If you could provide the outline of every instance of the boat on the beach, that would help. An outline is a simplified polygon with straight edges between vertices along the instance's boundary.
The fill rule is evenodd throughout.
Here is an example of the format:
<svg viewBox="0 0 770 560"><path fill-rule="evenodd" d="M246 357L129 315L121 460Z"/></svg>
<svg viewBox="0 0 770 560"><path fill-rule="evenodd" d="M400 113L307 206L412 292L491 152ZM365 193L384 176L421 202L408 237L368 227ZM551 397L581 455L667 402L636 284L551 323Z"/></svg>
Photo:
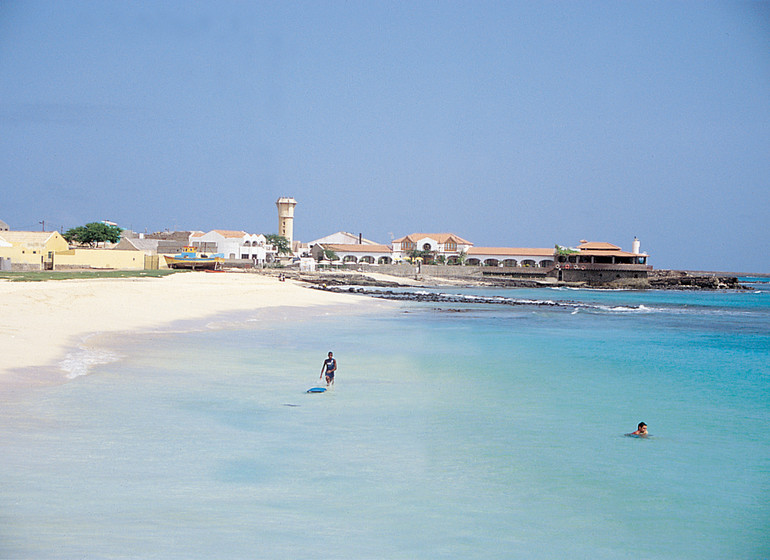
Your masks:
<svg viewBox="0 0 770 560"><path fill-rule="evenodd" d="M185 246L181 252L175 255L164 255L167 264L170 268L179 269L206 270L215 270L219 268L224 261L224 255L220 253L208 255L209 254L200 253L193 247Z"/></svg>

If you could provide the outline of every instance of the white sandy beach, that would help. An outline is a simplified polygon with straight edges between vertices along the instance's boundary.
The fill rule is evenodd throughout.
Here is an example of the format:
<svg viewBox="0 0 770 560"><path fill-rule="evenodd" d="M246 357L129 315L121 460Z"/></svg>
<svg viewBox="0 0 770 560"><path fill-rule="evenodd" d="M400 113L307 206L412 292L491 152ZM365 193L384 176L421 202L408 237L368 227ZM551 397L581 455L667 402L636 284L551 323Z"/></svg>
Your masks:
<svg viewBox="0 0 770 560"><path fill-rule="evenodd" d="M222 313L283 306L303 307L346 304L356 306L367 300L353 296L312 290L290 281L280 283L277 278L251 274L215 274L199 272L172 275L162 278L91 279L38 282L0 282L0 383L22 368L54 366L89 334L132 331L159 327L176 321L204 318ZM36 383L35 375L28 370L23 376L25 382Z"/></svg>

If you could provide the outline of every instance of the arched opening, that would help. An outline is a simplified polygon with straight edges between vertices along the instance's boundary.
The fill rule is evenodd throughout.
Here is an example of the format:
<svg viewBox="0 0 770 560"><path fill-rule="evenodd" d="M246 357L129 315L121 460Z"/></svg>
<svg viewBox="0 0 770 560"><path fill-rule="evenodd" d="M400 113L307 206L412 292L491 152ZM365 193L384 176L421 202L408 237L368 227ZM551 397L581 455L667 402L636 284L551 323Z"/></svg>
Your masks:
<svg viewBox="0 0 770 560"><path fill-rule="evenodd" d="M359 260L360 263L373 264L374 262L374 258L371 256L363 256L365 257L361 257Z"/></svg>
<svg viewBox="0 0 770 560"><path fill-rule="evenodd" d="M554 260L544 259L539 262L539 266L545 268L550 267L554 265Z"/></svg>
<svg viewBox="0 0 770 560"><path fill-rule="evenodd" d="M526 259L522 261L521 262L521 266L526 267L536 267L537 265L535 261L531 259Z"/></svg>
<svg viewBox="0 0 770 560"><path fill-rule="evenodd" d="M518 263L515 259L505 259L503 262L503 266L508 267L516 267Z"/></svg>
<svg viewBox="0 0 770 560"><path fill-rule="evenodd" d="M431 245L430 243L426 243L422 246L422 250L427 251L431 251L432 249Z"/></svg>
<svg viewBox="0 0 770 560"><path fill-rule="evenodd" d="M499 265L499 261L496 259L491 258L485 260L484 263L485 266L497 266Z"/></svg>
<svg viewBox="0 0 770 560"><path fill-rule="evenodd" d="M385 256L378 258L378 264L390 264L392 263L392 259L389 257Z"/></svg>
<svg viewBox="0 0 770 560"><path fill-rule="evenodd" d="M357 260L355 256L351 255L346 255L343 259L343 263L357 263Z"/></svg>
<svg viewBox="0 0 770 560"><path fill-rule="evenodd" d="M481 263L479 259L477 258L468 258L466 262L467 265L476 266L480 265Z"/></svg>

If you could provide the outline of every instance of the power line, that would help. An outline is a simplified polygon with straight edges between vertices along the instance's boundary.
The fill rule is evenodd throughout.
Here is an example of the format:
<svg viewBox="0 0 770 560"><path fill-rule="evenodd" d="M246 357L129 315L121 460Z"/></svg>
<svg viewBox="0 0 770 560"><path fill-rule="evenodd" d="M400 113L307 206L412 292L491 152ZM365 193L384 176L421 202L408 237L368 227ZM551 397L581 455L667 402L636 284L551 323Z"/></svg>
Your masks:
<svg viewBox="0 0 770 560"><path fill-rule="evenodd" d="M64 226L60 224L54 224L44 220L41 221L33 225L27 225L16 227L9 224L9 228L16 231L39 231L43 230L43 223L44 225L44 231L60 231L64 229Z"/></svg>

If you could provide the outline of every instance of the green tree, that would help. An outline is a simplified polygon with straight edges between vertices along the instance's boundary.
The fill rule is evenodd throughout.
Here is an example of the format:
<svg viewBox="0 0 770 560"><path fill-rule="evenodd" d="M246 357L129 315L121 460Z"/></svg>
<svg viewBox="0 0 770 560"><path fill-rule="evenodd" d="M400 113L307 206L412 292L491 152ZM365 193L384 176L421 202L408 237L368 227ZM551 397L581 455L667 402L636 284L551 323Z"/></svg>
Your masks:
<svg viewBox="0 0 770 560"><path fill-rule="evenodd" d="M94 247L101 243L109 242L114 243L118 243L121 237L122 229L117 226L107 224L100 222L92 222L84 225L69 229L62 236L70 243L76 243L80 245L87 245Z"/></svg>
<svg viewBox="0 0 770 560"><path fill-rule="evenodd" d="M578 250L564 247L557 244L555 246L556 251L558 255L567 255L578 254L579 252Z"/></svg>
<svg viewBox="0 0 770 560"><path fill-rule="evenodd" d="M267 242L275 247L279 255L280 254L291 254L292 252L291 247L289 241L286 237L275 234L266 234L265 237Z"/></svg>
<svg viewBox="0 0 770 560"><path fill-rule="evenodd" d="M324 249L323 252L324 257L330 261L340 260L339 259L339 258L335 251L334 251L330 249Z"/></svg>
<svg viewBox="0 0 770 560"><path fill-rule="evenodd" d="M68 243L80 243L81 239L85 238L86 234L86 228L83 226L76 226L78 227L68 229L67 231L62 234L65 239Z"/></svg>

